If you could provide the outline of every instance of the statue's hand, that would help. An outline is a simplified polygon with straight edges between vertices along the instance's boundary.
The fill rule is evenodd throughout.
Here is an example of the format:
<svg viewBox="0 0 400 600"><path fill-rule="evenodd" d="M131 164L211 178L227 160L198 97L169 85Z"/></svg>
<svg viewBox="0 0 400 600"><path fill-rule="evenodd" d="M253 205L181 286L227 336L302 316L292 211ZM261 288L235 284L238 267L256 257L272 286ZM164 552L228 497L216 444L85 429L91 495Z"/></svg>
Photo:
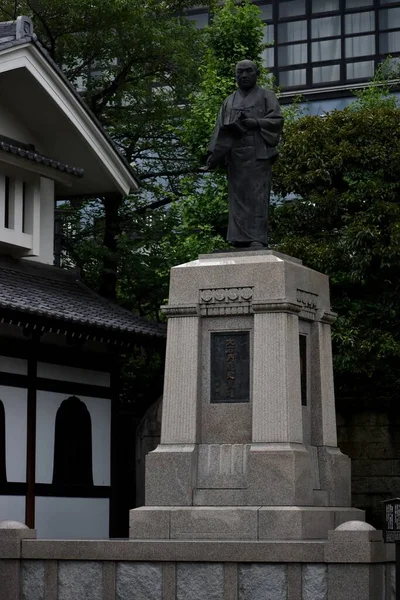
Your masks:
<svg viewBox="0 0 400 600"><path fill-rule="evenodd" d="M249 130L258 128L258 123L257 119L251 118L246 118L241 121L245 128Z"/></svg>

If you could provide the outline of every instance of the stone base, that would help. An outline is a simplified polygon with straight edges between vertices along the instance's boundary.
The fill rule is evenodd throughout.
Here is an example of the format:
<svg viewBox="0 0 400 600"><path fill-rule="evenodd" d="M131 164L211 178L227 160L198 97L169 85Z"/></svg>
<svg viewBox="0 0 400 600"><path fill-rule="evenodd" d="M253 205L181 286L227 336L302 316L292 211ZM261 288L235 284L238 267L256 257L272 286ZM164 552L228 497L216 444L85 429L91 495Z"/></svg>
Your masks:
<svg viewBox="0 0 400 600"><path fill-rule="evenodd" d="M302 444L272 443L268 444L251 444L248 456L247 491L246 505L277 506L295 506L299 505L306 506L312 506L314 501L312 463L310 455Z"/></svg>
<svg viewBox="0 0 400 600"><path fill-rule="evenodd" d="M351 461L348 456L342 454L339 448L335 447L325 447L318 448L318 452L320 479L320 484L322 489L327 491L328 495L328 502L330 506L346 506L351 504Z"/></svg>
<svg viewBox="0 0 400 600"><path fill-rule="evenodd" d="M145 498L146 506L232 506L331 506L350 506L351 501L350 478L350 459L335 447L324 447L314 448L318 462L316 467L312 453L302 444L276 443L254 444L161 444L146 456L146 489Z"/></svg>
<svg viewBox="0 0 400 600"><path fill-rule="evenodd" d="M243 540L328 540L328 532L345 522L355 520L364 521L366 515L362 510L346 507L258 506L234 506L220 507L216 506L182 507L154 506L134 509L130 511L130 539L137 539Z"/></svg>
<svg viewBox="0 0 400 600"><path fill-rule="evenodd" d="M192 506L193 492L195 486L195 482L197 465L197 445L172 444L170 445L159 445L156 450L149 453L146 457L146 467L145 500L147 506L158 506L161 498L165 506Z"/></svg>

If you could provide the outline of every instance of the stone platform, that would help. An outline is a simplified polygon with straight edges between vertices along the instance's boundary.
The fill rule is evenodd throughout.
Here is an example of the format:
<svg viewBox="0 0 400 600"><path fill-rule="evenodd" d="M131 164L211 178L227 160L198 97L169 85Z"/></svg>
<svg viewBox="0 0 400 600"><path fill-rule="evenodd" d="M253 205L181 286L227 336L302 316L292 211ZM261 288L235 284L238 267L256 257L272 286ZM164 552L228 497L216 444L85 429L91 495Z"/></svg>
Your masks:
<svg viewBox="0 0 400 600"><path fill-rule="evenodd" d="M302 541L194 540L35 540L33 530L4 530L0 522L0 600L131 600L328 600L395 600L395 571L391 544L385 545L382 540L382 533L365 524L352 522L330 532L327 540Z"/></svg>
<svg viewBox="0 0 400 600"><path fill-rule="evenodd" d="M219 507L208 506L196 507L141 507L130 512L130 539L212 540L327 540L329 531L346 522L355 520L364 521L364 511L347 507L315 507L279 506L267 507L263 506Z"/></svg>

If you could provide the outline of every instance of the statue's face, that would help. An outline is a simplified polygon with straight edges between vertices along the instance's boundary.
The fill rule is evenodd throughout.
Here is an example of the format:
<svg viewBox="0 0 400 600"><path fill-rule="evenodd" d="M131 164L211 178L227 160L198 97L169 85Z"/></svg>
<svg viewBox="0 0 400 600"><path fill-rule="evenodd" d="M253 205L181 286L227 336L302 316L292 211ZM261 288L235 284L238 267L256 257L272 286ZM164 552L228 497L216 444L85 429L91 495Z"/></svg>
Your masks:
<svg viewBox="0 0 400 600"><path fill-rule="evenodd" d="M253 62L249 61L240 61L236 66L236 80L238 85L240 89L246 90L250 89L256 85L257 79L257 69Z"/></svg>

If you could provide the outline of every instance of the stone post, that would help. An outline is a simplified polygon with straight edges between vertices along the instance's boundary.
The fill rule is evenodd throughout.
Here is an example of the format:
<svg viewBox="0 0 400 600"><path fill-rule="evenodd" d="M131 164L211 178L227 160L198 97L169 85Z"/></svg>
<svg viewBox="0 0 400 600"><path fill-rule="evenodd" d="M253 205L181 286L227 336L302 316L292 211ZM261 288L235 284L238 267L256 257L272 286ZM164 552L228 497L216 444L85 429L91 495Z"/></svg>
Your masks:
<svg viewBox="0 0 400 600"><path fill-rule="evenodd" d="M331 322L333 322L335 317L332 313L323 313L320 320L313 323L311 329L311 346L312 350L311 357L311 381L313 396L311 443L316 446L328 446L333 447L337 446L336 420L335 409L334 388L332 358L331 337Z"/></svg>
<svg viewBox="0 0 400 600"><path fill-rule="evenodd" d="M254 351L253 384L252 439L252 443L303 443L302 413L301 408L299 342L298 317L296 313L300 312L300 307L286 303L273 303L259 306L253 305L254 315Z"/></svg>
<svg viewBox="0 0 400 600"><path fill-rule="evenodd" d="M364 522L356 521L351 521L344 523L328 534L328 541L325 546L325 561L328 565L328 578L329 600L379 600L385 597L385 572L386 550L381 531L377 531L370 525Z"/></svg>
<svg viewBox="0 0 400 600"><path fill-rule="evenodd" d="M169 317L164 386L161 444L146 457L146 486L145 497L147 506L159 505L161 497L164 506L178 505L183 506L192 504L196 474L199 413L200 402L199 395L200 368L199 364L200 348L200 319L197 315L196 306L178 307L169 306L164 309Z"/></svg>
<svg viewBox="0 0 400 600"><path fill-rule="evenodd" d="M20 600L20 578L21 556L21 540L29 538L36 538L36 531L29 528L22 523L14 521L0 521L0 597L9 600Z"/></svg>
<svg viewBox="0 0 400 600"><path fill-rule="evenodd" d="M321 487L328 493L328 504L332 506L345 506L351 503L351 470L350 459L342 453L337 446L336 418L335 407L333 371L331 340L331 325L337 316L333 313L324 311L319 311L318 319L311 327L312 356L311 379L313 401L311 425L311 443L318 448L319 473Z"/></svg>
<svg viewBox="0 0 400 600"><path fill-rule="evenodd" d="M169 314L165 372L163 402L163 411L161 437L161 444L195 444L198 440L199 382L200 318L196 314L189 316L173 316L171 308Z"/></svg>

